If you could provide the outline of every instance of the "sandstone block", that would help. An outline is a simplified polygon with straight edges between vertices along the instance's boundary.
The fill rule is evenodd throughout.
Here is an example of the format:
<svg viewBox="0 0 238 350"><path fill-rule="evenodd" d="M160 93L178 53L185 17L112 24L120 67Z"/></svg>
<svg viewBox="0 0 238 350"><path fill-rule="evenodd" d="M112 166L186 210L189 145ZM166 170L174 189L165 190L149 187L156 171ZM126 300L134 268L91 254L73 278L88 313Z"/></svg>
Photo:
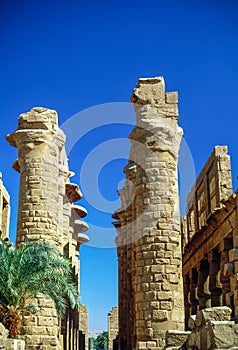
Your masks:
<svg viewBox="0 0 238 350"><path fill-rule="evenodd" d="M200 343L200 332L198 331L194 331L188 336L187 345L188 350L197 349L201 350ZM205 350L204 348L203 350Z"/></svg>
<svg viewBox="0 0 238 350"><path fill-rule="evenodd" d="M188 336L192 333L187 331L172 330L168 330L166 333L166 346L170 346L179 347L183 346L186 342L188 338Z"/></svg>
<svg viewBox="0 0 238 350"><path fill-rule="evenodd" d="M195 323L196 315L191 315L188 320L188 328L192 330L195 328Z"/></svg>
<svg viewBox="0 0 238 350"><path fill-rule="evenodd" d="M39 326L53 326L57 323L56 322L58 323L56 319L53 317L38 316L38 322Z"/></svg>
<svg viewBox="0 0 238 350"><path fill-rule="evenodd" d="M208 323L207 335L207 348L210 349L230 349L234 347L234 346L238 346L238 342L235 343L235 341L234 322L228 321L212 321Z"/></svg>
<svg viewBox="0 0 238 350"><path fill-rule="evenodd" d="M229 321L230 319L232 310L228 307L226 306L222 306L224 307L216 307L204 309L198 312L196 316L195 323L196 327L197 327L201 326L209 321Z"/></svg>
<svg viewBox="0 0 238 350"><path fill-rule="evenodd" d="M161 310L171 310L172 308L172 303L168 301L161 301L160 306Z"/></svg>
<svg viewBox="0 0 238 350"><path fill-rule="evenodd" d="M152 316L154 320L160 321L160 322L168 320L168 312L165 310L153 310Z"/></svg>
<svg viewBox="0 0 238 350"><path fill-rule="evenodd" d="M7 339L6 350L24 350L25 348L25 342L23 340L15 339L8 339L10 338Z"/></svg>
<svg viewBox="0 0 238 350"><path fill-rule="evenodd" d="M166 300L170 301L172 298L172 293L169 291L159 291L157 295L158 295L158 300Z"/></svg>

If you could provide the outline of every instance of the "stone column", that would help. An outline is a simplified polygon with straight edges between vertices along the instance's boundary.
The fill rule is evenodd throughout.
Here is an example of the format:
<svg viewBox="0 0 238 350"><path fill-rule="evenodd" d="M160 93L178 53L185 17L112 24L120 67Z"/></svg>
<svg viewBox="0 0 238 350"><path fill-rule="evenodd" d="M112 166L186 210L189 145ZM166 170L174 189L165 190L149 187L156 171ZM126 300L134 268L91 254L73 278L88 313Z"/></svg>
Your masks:
<svg viewBox="0 0 238 350"><path fill-rule="evenodd" d="M191 309L191 313L192 315L196 315L198 311L198 305L199 303L197 294L198 282L198 275L197 268L193 268L190 272L190 292L189 296L190 296Z"/></svg>
<svg viewBox="0 0 238 350"><path fill-rule="evenodd" d="M118 191L122 201L121 208L114 213L113 218L119 220L113 223L117 230L118 234L116 241L117 246L119 279L119 316L120 320L118 337L117 341L119 350L132 349L132 343L134 332L134 301L133 297L134 295L132 283L133 260L132 251L132 222L133 190L134 168L135 168L134 164L129 163L124 169L126 176L126 180L123 188Z"/></svg>
<svg viewBox="0 0 238 350"><path fill-rule="evenodd" d="M18 122L18 127L13 134L6 136L12 146L17 147L18 151L18 159L14 164L14 168L20 172L20 185L18 211L17 234L16 240L18 244L25 241L26 238L30 240L45 240L54 243L62 249L63 219L63 201L65 189L59 165L65 139L63 132L58 127L58 119L55 111L44 108L33 108L30 112L20 115ZM37 316L32 319L25 318L24 327L24 331L27 349L60 349L59 336L59 324L53 302L43 297L39 296L37 300L40 310Z"/></svg>
<svg viewBox="0 0 238 350"><path fill-rule="evenodd" d="M209 272L210 279L209 280L209 288L211 295L211 306L213 307L217 306L221 306L221 300L222 286L220 280L220 254L218 250L219 249L213 249L210 253L208 257L209 259L209 263L210 267Z"/></svg>
<svg viewBox="0 0 238 350"><path fill-rule="evenodd" d="M178 152L182 135L182 131L178 125L177 92L165 93L164 81L162 77L147 79L140 79L131 97L136 113L137 123L135 128L130 135L131 145L130 160L135 164L135 198L133 202L132 211L133 223L128 231L132 232L133 246L132 254L133 258L132 287L135 300L134 304L135 322L135 337L136 349L148 348L152 347L156 350L165 347L165 334L168 329L182 330L184 326L183 288L181 264L181 244L177 173Z"/></svg>
<svg viewBox="0 0 238 350"><path fill-rule="evenodd" d="M230 284L230 278L229 276L225 274L225 264L229 262L229 252L233 247L233 243L232 239L225 239L220 243L219 248L220 254L220 281L222 285L222 289L221 300L222 305L232 307L230 300L228 296L231 291Z"/></svg>
<svg viewBox="0 0 238 350"><path fill-rule="evenodd" d="M198 273L198 290L199 306L199 310L201 310L208 307L211 307L211 294L209 290L209 278L210 280L209 273L209 265L208 260L203 259L200 263L200 265Z"/></svg>
<svg viewBox="0 0 238 350"><path fill-rule="evenodd" d="M89 239L84 233L89 226L80 219L87 215L85 208L72 204L82 198L82 194L77 184L69 183L69 177L73 175L68 168L68 161L64 145L65 141L65 136L63 132L58 126L58 119L56 111L43 108L33 108L30 112L20 115L18 122L18 127L13 134L6 136L10 144L18 149L18 158L13 165L14 169L20 172L20 183L17 230L17 245L26 239L35 241L40 240L49 241L57 245L64 255L72 261L72 276L79 289L79 275L80 271L78 257L80 244L87 242ZM27 350L34 349L58 349L63 348L69 350L78 347L79 319L79 310L68 309L65 319L61 321L60 326L53 303L44 297L38 296L36 301L41 309L37 317L25 317L24 322L24 330Z"/></svg>
<svg viewBox="0 0 238 350"><path fill-rule="evenodd" d="M184 298L185 316L185 329L189 328L188 327L188 320L191 314L191 304L189 299L190 291L190 279L189 274L188 274L184 276Z"/></svg>

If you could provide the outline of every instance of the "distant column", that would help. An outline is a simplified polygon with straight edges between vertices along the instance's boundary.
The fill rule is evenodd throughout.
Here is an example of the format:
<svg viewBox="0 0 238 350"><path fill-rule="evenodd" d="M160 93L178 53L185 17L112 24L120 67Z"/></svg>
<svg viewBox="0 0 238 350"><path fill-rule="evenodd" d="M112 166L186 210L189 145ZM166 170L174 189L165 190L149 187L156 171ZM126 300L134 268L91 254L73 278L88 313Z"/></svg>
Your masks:
<svg viewBox="0 0 238 350"><path fill-rule="evenodd" d="M209 276L209 265L208 260L203 260L200 262L200 266L198 272L198 292L197 292L199 300L199 310L201 310L208 307L211 307L211 294L209 290L209 281L210 277Z"/></svg>
<svg viewBox="0 0 238 350"><path fill-rule="evenodd" d="M198 275L197 268L192 268L192 269L190 273L190 292L189 297L190 295L191 310L191 314L193 315L197 314L198 310L198 303L199 305L197 293L198 285Z"/></svg>
<svg viewBox="0 0 238 350"><path fill-rule="evenodd" d="M189 274L188 274L184 276L184 298L185 316L185 326L186 330L188 326L188 320L191 314L191 304L189 299L190 291L190 279Z"/></svg>
<svg viewBox="0 0 238 350"><path fill-rule="evenodd" d="M225 264L229 262L229 252L233 247L233 240L231 239L225 239L220 243L219 247L221 255L220 258L220 281L222 285L221 303L225 306L233 307L232 302L231 304L231 299L229 296L230 291L231 293L230 282L230 278L227 274L223 273L225 272Z"/></svg>
<svg viewBox="0 0 238 350"><path fill-rule="evenodd" d="M214 249L210 252L209 257L210 268L209 272L210 280L209 289L211 293L211 306L213 307L217 306L221 306L221 299L222 287L221 283L219 279L220 273L220 254L218 250L219 249Z"/></svg>
<svg viewBox="0 0 238 350"><path fill-rule="evenodd" d="M113 344L118 334L118 309L117 307L113 307L111 311L108 314L108 350L114 350L114 348Z"/></svg>

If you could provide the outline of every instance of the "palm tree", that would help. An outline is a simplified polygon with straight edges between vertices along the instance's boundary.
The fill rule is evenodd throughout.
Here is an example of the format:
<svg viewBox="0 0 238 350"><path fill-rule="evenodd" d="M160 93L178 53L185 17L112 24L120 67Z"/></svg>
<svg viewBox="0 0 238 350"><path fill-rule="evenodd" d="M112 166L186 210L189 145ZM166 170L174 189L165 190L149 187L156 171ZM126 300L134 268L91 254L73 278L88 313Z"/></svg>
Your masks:
<svg viewBox="0 0 238 350"><path fill-rule="evenodd" d="M16 248L14 248L6 241L0 239L0 320L9 331L9 337L16 338L21 331L23 316L29 314L37 313L37 307L32 303L32 299L38 294L42 294L53 300L55 305L58 316L62 318L65 313L68 299L73 309L79 304L79 297L77 288L72 279L71 262L63 256L55 246L48 242L35 241L33 242L26 241Z"/></svg>

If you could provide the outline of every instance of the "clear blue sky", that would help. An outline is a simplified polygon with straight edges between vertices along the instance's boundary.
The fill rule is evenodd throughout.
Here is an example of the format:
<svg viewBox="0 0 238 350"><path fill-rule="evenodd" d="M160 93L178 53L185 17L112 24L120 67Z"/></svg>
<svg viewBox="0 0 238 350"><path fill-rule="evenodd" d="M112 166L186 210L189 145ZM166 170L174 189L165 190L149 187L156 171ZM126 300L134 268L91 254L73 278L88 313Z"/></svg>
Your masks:
<svg viewBox="0 0 238 350"><path fill-rule="evenodd" d="M11 195L12 214L11 237L14 238L16 218L19 175L11 169L11 163L16 159L16 151L5 142L5 135L16 128L18 115L36 106L44 106L58 110L61 125L65 123L70 117L86 108L110 102L129 102L130 95L139 77L151 77L161 75L165 77L168 91L179 90L180 125L184 128L185 139L191 152L197 173L216 144L227 144L232 158L234 188L238 187L236 177L238 173L237 141L238 97L238 2L234 0L178 0L162 1L158 0L136 1L25 0L0 0L0 80L1 88L0 111L1 120L0 139L1 160L0 165L4 182ZM89 308L89 329L106 329L106 316L112 306L117 304L117 265L115 249L89 245L81 247L81 299ZM131 127L123 124L102 126L81 137L70 153L70 166L76 173L75 182L79 182L80 169L86 156L100 144L112 138L126 138ZM98 182L101 193L109 202L117 199L116 191L118 182L123 178L122 167L126 160L120 159L112 160L98 172ZM109 211L104 214L84 199L82 203L86 206L89 212L87 220L91 225L109 228L111 220Z"/></svg>

